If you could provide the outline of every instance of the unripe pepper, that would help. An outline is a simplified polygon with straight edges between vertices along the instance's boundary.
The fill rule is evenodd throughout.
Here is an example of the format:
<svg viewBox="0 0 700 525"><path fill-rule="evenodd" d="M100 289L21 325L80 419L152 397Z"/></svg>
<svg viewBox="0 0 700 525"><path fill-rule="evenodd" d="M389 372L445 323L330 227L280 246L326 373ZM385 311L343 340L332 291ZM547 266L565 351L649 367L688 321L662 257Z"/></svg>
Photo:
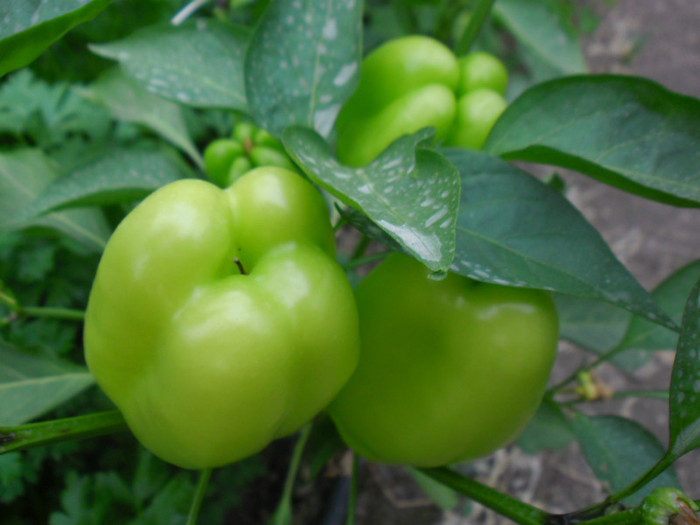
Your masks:
<svg viewBox="0 0 700 525"><path fill-rule="evenodd" d="M274 439L293 433L326 406L354 371L358 353L357 316L352 291L345 274L335 260L335 246L326 206L319 192L300 175L280 168L258 168L242 176L230 188L222 189L201 180L188 179L169 184L149 196L123 220L111 238L102 257L89 300L85 326L86 361L100 386L119 408L136 437L157 456L179 466L196 469L220 466L256 453Z"/></svg>
<svg viewBox="0 0 700 525"><path fill-rule="evenodd" d="M235 127L231 138L220 138L209 143L204 152L205 169L211 180L222 187L227 187L243 174L256 167L274 166L296 171L296 167L286 153L281 142L266 131L248 122L241 122Z"/></svg>
<svg viewBox="0 0 700 525"><path fill-rule="evenodd" d="M539 406L556 356L559 330L557 314L551 296L545 291L482 283L451 273L439 282L429 278L430 271L417 260L395 252L370 273L355 289L360 322L361 354L356 371L329 407L329 412L346 443L369 460L426 467L433 467L484 456L511 441L524 427Z"/></svg>
<svg viewBox="0 0 700 525"><path fill-rule="evenodd" d="M425 36L413 35L389 41L372 52L363 61L359 86L340 112L336 124L337 134L336 153L340 161L350 166L362 166L371 162L395 140L405 134L413 133L431 125L437 129L437 140L456 146L480 148L494 123L506 106L501 92L505 68L494 74L481 75L474 69L484 67L484 60L468 61L458 60L452 51L439 41ZM475 89L489 89L495 99L503 103L495 103L488 96L488 105L483 111L476 108L485 98L479 97L461 100Z"/></svg>

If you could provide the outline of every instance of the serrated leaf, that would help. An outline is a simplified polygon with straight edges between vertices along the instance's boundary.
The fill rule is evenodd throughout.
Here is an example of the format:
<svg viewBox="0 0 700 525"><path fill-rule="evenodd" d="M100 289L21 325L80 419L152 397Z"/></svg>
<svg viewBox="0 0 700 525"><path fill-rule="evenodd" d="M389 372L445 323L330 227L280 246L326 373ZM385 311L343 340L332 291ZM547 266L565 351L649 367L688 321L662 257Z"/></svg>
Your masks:
<svg viewBox="0 0 700 525"><path fill-rule="evenodd" d="M183 151L199 166L203 165L202 158L190 138L187 129L181 107L175 103L149 92L137 82L126 75L119 68L113 68L103 73L84 93L89 98L108 107L113 117L118 120L140 124L150 129Z"/></svg>
<svg viewBox="0 0 700 525"><path fill-rule="evenodd" d="M310 178L345 203L363 212L410 253L435 272L447 271L454 254L454 238L455 219L459 206L460 184L458 171L439 152L419 147L435 134L432 130L426 129L396 141L376 160L368 166L355 169L340 165L331 154L328 146L321 136L307 128L295 127L287 129L283 136L285 147Z"/></svg>
<svg viewBox="0 0 700 525"><path fill-rule="evenodd" d="M616 416L589 417L578 413L572 420L572 425L588 463L609 492L617 492L625 488L647 471L664 455L665 449L654 435L634 421ZM627 505L638 505L644 497L657 487L681 487L676 471L671 467L624 501Z"/></svg>
<svg viewBox="0 0 700 525"><path fill-rule="evenodd" d="M308 126L328 138L341 106L355 90L358 80L361 57L362 2L354 0L273 0L252 36L245 61L245 81L247 97L251 113L257 124L278 136L288 125Z"/></svg>
<svg viewBox="0 0 700 525"><path fill-rule="evenodd" d="M25 66L31 62L73 27L91 19L110 4L111 0L53 0L49 2L42 0L3 0L0 6L0 78L8 72Z"/></svg>
<svg viewBox="0 0 700 525"><path fill-rule="evenodd" d="M558 79L540 84L527 91L511 104L495 125L484 148L488 152L510 159L556 165L581 172L628 192L679 206L700 206L700 179L697 174L700 163L700 100L674 93L647 79L610 75L588 75Z"/></svg>
<svg viewBox="0 0 700 525"><path fill-rule="evenodd" d="M586 72L587 68L581 46L575 31L568 21L557 8L556 4L546 0L500 0L494 4L494 15L507 29L511 31L521 45L525 46L529 51L548 66L561 74L572 74Z"/></svg>
<svg viewBox="0 0 700 525"><path fill-rule="evenodd" d="M25 354L0 340L0 425L10 426L20 424L35 418L61 404L93 383L93 378L87 369L68 362Z"/></svg>
<svg viewBox="0 0 700 525"><path fill-rule="evenodd" d="M75 171L57 179L48 186L28 210L29 216L38 216L54 210L70 207L121 203L141 199L156 189L185 175L175 157L165 150L152 148L147 149L143 148L115 148L103 156Z"/></svg>
<svg viewBox="0 0 700 525"><path fill-rule="evenodd" d="M560 407L552 400L545 398L528 425L516 441L517 445L530 455L545 449L553 450L563 448L574 440L575 436L571 427Z"/></svg>
<svg viewBox="0 0 700 525"><path fill-rule="evenodd" d="M26 219L25 211L52 181L59 176L59 168L39 150L31 149L24 149L0 154L0 229L23 229L33 227L47 228L61 232L77 240L83 245L93 251L101 252L106 244L110 231L103 214L98 210L94 209L68 210L36 218Z"/></svg>
<svg viewBox="0 0 700 525"><path fill-rule="evenodd" d="M637 354L642 364L651 357L651 352L659 350L671 350L676 348L678 337L678 333L639 317L633 317L624 338L616 348L616 352L625 352L618 355ZM695 261L678 270L657 286L652 292L652 296L658 304L676 323L680 325L687 297L700 275L700 261Z"/></svg>
<svg viewBox="0 0 700 525"><path fill-rule="evenodd" d="M452 270L463 275L482 281L550 290L571 295L604 300L669 326L675 325L657 306L649 294L617 259L600 235L571 203L558 192L527 173L487 154L465 149L446 149L446 156L460 170L462 177L462 196L457 228L457 248Z"/></svg>
<svg viewBox="0 0 700 525"><path fill-rule="evenodd" d="M677 351L672 373L670 393L670 449L677 457L700 446L700 279L698 279L688 298L684 311Z"/></svg>
<svg viewBox="0 0 700 525"><path fill-rule="evenodd" d="M150 91L167 98L196 107L225 108L242 111L247 111L243 71L243 60L249 34L245 28L215 20L190 20L178 27L170 24L147 27L137 31L122 40L100 44L91 44L90 49L98 55L118 61L125 72L136 79Z"/></svg>

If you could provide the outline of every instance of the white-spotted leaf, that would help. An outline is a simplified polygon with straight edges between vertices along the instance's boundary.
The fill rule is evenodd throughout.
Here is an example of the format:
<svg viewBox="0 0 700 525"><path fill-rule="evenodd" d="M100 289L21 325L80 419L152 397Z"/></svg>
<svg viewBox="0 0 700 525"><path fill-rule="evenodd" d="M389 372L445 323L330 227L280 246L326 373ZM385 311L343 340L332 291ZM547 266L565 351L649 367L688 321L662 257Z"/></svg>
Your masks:
<svg viewBox="0 0 700 525"><path fill-rule="evenodd" d="M201 156L189 136L181 107L177 104L152 93L124 73L118 68L113 68L103 73L83 94L95 101L104 105L108 108L115 119L140 124L150 129L183 151L199 166L204 165Z"/></svg>
<svg viewBox="0 0 700 525"><path fill-rule="evenodd" d="M339 110L355 89L359 75L361 55L361 32L362 2L355 0L273 0L251 38L245 62L245 78L246 92L251 114L257 123L275 135L280 135L287 126L296 125L308 126L326 137L330 134Z"/></svg>
<svg viewBox="0 0 700 525"><path fill-rule="evenodd" d="M243 61L249 34L246 29L219 21L197 19L176 27L170 24L152 26L141 29L121 40L89 46L91 50L101 56L118 61L125 72L137 80L151 92L182 103L199 107L227 108L242 111L247 109L243 71Z"/></svg>
<svg viewBox="0 0 700 525"><path fill-rule="evenodd" d="M345 203L363 212L378 226L401 245L408 252L420 260L433 271L442 272L447 270L454 255L455 225L460 196L459 174L453 165L437 152L420 146L435 134L432 130L426 129L414 135L405 136L396 141L376 160L368 166L356 169L341 165L331 154L328 146L321 136L307 128L295 127L287 130L283 137L285 146L294 159L302 166L311 179Z"/></svg>
<svg viewBox="0 0 700 525"><path fill-rule="evenodd" d="M672 375L670 393L670 420L671 444L669 448L675 455L679 456L695 448L700 447L700 279L698 279L688 298L683 315L680 335Z"/></svg>

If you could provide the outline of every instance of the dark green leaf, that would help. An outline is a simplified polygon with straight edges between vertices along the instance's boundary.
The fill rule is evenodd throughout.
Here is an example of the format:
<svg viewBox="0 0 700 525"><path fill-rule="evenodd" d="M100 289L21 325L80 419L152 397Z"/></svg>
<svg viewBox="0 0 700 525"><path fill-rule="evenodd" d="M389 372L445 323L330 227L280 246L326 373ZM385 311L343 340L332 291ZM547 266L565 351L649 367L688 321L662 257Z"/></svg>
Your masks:
<svg viewBox="0 0 700 525"><path fill-rule="evenodd" d="M679 456L695 448L700 447L700 278L692 290L688 298L683 316L677 352L672 373L670 393L670 419L671 443L669 449L675 454Z"/></svg>
<svg viewBox="0 0 700 525"><path fill-rule="evenodd" d="M545 449L562 449L576 438L571 426L558 405L550 399L545 398L526 428L517 440L517 445L530 455Z"/></svg>
<svg viewBox="0 0 700 525"><path fill-rule="evenodd" d="M180 26L160 25L144 28L119 41L91 45L90 49L101 56L119 61L123 70L143 84L149 91L176 101L198 107L215 107L246 111L247 107L243 73L243 59L249 32L243 28L215 20L192 20Z"/></svg>
<svg viewBox="0 0 700 525"><path fill-rule="evenodd" d="M462 175L462 199L457 228L457 250L451 270L478 280L500 284L546 289L566 294L604 300L645 316L653 321L673 325L644 289L619 261L599 234L563 196L531 175L487 154L465 149L447 149L445 154L459 169Z"/></svg>
<svg viewBox="0 0 700 525"><path fill-rule="evenodd" d="M587 460L597 476L611 492L617 492L625 488L647 471L664 455L665 449L654 435L634 421L616 416L589 417L578 413L572 420L574 430ZM628 505L638 505L644 497L657 487L679 487L679 481L675 470L671 467L637 492L624 500Z"/></svg>
<svg viewBox="0 0 700 525"><path fill-rule="evenodd" d="M355 0L273 0L252 36L245 63L246 71L246 91L251 113L257 124L278 136L286 127L295 124L311 127L327 138L341 107L357 86L361 56L361 27L362 3Z"/></svg>
<svg viewBox="0 0 700 525"><path fill-rule="evenodd" d="M639 317L634 316L624 337L615 352L625 352L621 356L629 354L641 356L643 362L651 358L651 351L675 349L678 341L678 333ZM674 321L680 325L685 304L689 293L700 275L700 261L696 261L682 268L670 276L651 293L657 303Z"/></svg>
<svg viewBox="0 0 700 525"><path fill-rule="evenodd" d="M102 251L111 232L100 210L68 210L32 219L26 220L26 210L52 181L59 176L59 168L39 150L24 149L0 154L0 229L20 229L32 227L41 227L59 231L77 240L83 245L94 251Z"/></svg>
<svg viewBox="0 0 700 525"><path fill-rule="evenodd" d="M49 2L42 0L4 0L0 5L0 77L10 71L26 66L41 54L47 48L75 26L93 18L109 4L112 0L53 0Z"/></svg>
<svg viewBox="0 0 700 525"><path fill-rule="evenodd" d="M700 163L700 100L674 93L649 80L627 76L589 75L553 80L533 87L512 103L496 124L484 149L507 158L560 166L581 172L629 192L675 205L700 206L700 179L697 174Z"/></svg>
<svg viewBox="0 0 700 525"><path fill-rule="evenodd" d="M81 206L113 204L141 199L156 189L185 175L175 156L166 150L138 148L127 149L118 147L105 155L74 172L59 178L49 185L29 209L28 213L34 216L38 216L47 212L63 208Z"/></svg>
<svg viewBox="0 0 700 525"><path fill-rule="evenodd" d="M150 129L179 148L190 156L199 166L203 165L202 158L189 137L181 107L177 104L167 100L146 90L139 83L127 76L118 67L104 72L85 92L86 96L108 107L114 118L118 120L140 124Z"/></svg>
<svg viewBox="0 0 700 525"><path fill-rule="evenodd" d="M548 66L561 74L570 74L586 72L587 68L580 43L574 29L554 2L547 0L498 0L494 6L494 15L507 29L511 31L521 45L525 46L529 51Z"/></svg>
<svg viewBox="0 0 700 525"><path fill-rule="evenodd" d="M0 341L0 424L9 426L24 423L58 406L93 383L93 378L87 369L67 362L25 354Z"/></svg>
<svg viewBox="0 0 700 525"><path fill-rule="evenodd" d="M629 324L632 314L607 302L593 299L556 294L555 298L560 324L560 330L562 337L581 347L600 355L612 350L622 339Z"/></svg>
<svg viewBox="0 0 700 525"><path fill-rule="evenodd" d="M298 163L303 167L310 178L344 202L362 211L406 250L434 271L447 271L453 257L455 219L459 205L460 185L458 172L440 153L421 147L434 133L427 129L410 136L404 136L392 144L380 157L367 167L355 169L341 165L333 157L326 142L315 132L305 128L295 127L287 130L283 137L285 146Z"/></svg>

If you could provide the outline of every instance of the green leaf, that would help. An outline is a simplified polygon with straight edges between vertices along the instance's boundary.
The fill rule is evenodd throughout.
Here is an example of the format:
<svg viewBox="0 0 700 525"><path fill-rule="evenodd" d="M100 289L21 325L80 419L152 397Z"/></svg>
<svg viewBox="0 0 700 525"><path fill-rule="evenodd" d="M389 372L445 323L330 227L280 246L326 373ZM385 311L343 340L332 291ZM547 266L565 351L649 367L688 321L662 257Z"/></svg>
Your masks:
<svg viewBox="0 0 700 525"><path fill-rule="evenodd" d="M675 349L678 341L678 333L639 317L634 317L623 339L615 350L616 352L625 352L621 356L629 354L638 355L637 360L643 364L650 359L653 351ZM676 323L680 325L687 297L700 275L700 260L689 264L680 269L658 285L652 294L657 303Z"/></svg>
<svg viewBox="0 0 700 525"><path fill-rule="evenodd" d="M678 456L700 446L700 279L698 279L688 298L683 316L677 352L672 373L670 393L670 444L669 449Z"/></svg>
<svg viewBox="0 0 700 525"><path fill-rule="evenodd" d="M631 313L606 302L594 299L555 294L554 298L559 316L561 337L581 347L600 355L612 350L622 339L632 317Z"/></svg>
<svg viewBox="0 0 700 525"><path fill-rule="evenodd" d="M649 80L625 76L603 75L590 75L565 78L542 83L527 91L510 105L496 124L483 150L511 159L556 165L581 172L626 191L671 204L696 207L700 205L700 179L697 174L700 163L700 100L674 93Z"/></svg>
<svg viewBox="0 0 700 525"><path fill-rule="evenodd" d="M3 0L0 7L0 77L11 71L26 66L41 54L47 48L75 26L91 19L108 6L111 0L53 0L49 2L42 0Z"/></svg>
<svg viewBox="0 0 700 525"><path fill-rule="evenodd" d="M438 152L421 147L435 133L427 128L413 135L403 137L396 141L376 160L368 166L356 169L340 165L331 154L327 143L315 131L295 126L285 131L283 138L285 146L298 164L302 166L311 179L345 203L363 212L410 253L435 272L447 271L454 254L455 219L459 206L460 184L457 170Z"/></svg>
<svg viewBox="0 0 700 525"><path fill-rule="evenodd" d="M87 369L67 362L23 353L0 340L0 425L16 425L30 420L58 406L92 384L94 380Z"/></svg>
<svg viewBox="0 0 700 525"><path fill-rule="evenodd" d="M597 476L613 494L624 489L648 470L664 455L665 449L654 435L634 421L616 416L589 417L578 413L572 420L573 427L587 461ZM679 487L680 483L675 470L671 467L653 480L642 489L624 500L629 505L637 505L656 487Z"/></svg>
<svg viewBox="0 0 700 525"><path fill-rule="evenodd" d="M462 175L462 197L457 229L457 248L452 270L468 277L492 283L545 289L571 295L604 300L644 316L653 321L675 326L657 306L648 293L618 260L598 233L566 198L531 175L495 157L467 149L447 149L445 154L459 169Z"/></svg>
<svg viewBox="0 0 700 525"><path fill-rule="evenodd" d="M146 27L121 40L107 43L90 45L90 49L98 55L118 61L125 72L136 79L150 91L164 97L197 107L225 108L242 111L247 111L243 70L243 61L249 33L245 28L231 25L217 20L200 20L190 20L179 27L169 24Z"/></svg>
<svg viewBox="0 0 700 525"><path fill-rule="evenodd" d="M245 75L246 91L251 113L257 124L278 136L286 127L294 124L311 127L327 138L341 107L356 88L361 60L361 37L362 3L355 0L273 0L252 36L245 62Z"/></svg>
<svg viewBox="0 0 700 525"><path fill-rule="evenodd" d="M517 440L517 445L530 455L546 449L552 450L564 448L575 439L572 428L558 404L548 398L545 398L532 419Z"/></svg>
<svg viewBox="0 0 700 525"><path fill-rule="evenodd" d="M137 82L126 75L116 67L103 73L84 93L89 98L108 107L113 117L118 120L140 124L150 129L186 153L199 167L203 166L202 158L190 138L188 132L181 107L176 103L169 101L149 92Z"/></svg>
<svg viewBox="0 0 700 525"><path fill-rule="evenodd" d="M22 149L0 154L0 229L23 229L33 227L47 228L61 232L77 240L92 251L101 252L106 244L110 231L103 214L98 210L69 210L36 218L26 219L25 211L52 181L59 176L58 167L39 150L31 149Z"/></svg>
<svg viewBox="0 0 700 525"><path fill-rule="evenodd" d="M560 74L572 74L586 72L587 68L581 46L573 27L557 7L556 3L550 0L498 0L495 4L493 10L494 15L516 38L520 44L524 46L535 56L549 67Z"/></svg>
<svg viewBox="0 0 700 525"><path fill-rule="evenodd" d="M29 214L36 216L55 210L70 207L121 203L141 199L156 189L185 175L176 157L166 150L151 148L115 148L108 153L78 170L57 179L48 186L28 210Z"/></svg>

